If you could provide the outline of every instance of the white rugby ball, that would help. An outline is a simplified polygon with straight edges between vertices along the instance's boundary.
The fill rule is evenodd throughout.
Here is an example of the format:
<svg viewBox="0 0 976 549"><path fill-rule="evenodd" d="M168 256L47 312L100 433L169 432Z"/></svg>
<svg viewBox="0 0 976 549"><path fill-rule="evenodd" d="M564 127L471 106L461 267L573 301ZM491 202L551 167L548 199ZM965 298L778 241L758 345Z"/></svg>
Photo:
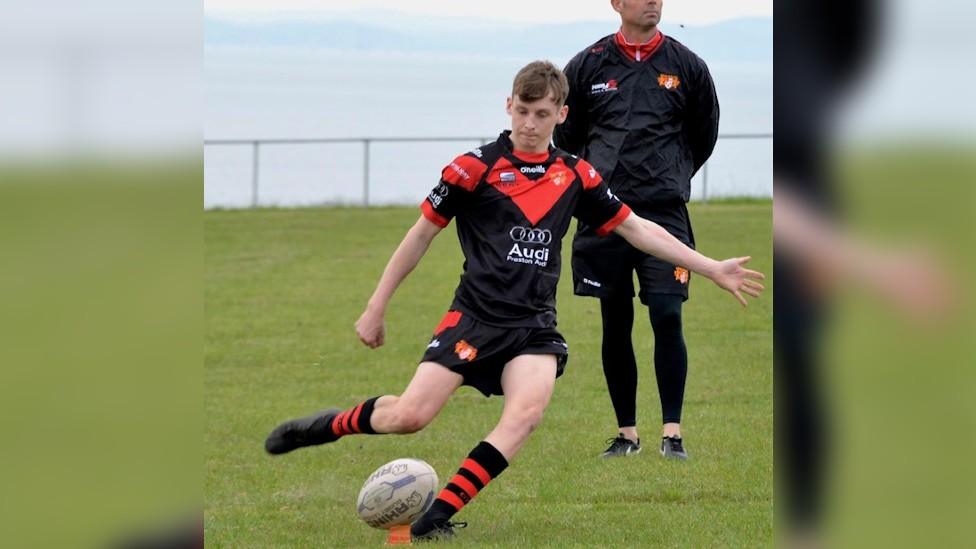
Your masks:
<svg viewBox="0 0 976 549"><path fill-rule="evenodd" d="M439 482L435 470L425 461L409 458L402 458L390 462L380 467L367 478L360 492L357 503L357 511L361 519L371 527L385 529L400 525L410 524L421 516L432 504Z"/></svg>

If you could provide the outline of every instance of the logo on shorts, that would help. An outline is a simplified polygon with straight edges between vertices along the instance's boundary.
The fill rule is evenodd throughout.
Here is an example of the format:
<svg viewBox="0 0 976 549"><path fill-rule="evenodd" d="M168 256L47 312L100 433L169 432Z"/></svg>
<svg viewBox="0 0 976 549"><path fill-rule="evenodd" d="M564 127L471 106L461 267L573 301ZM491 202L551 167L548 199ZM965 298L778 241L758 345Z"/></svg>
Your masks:
<svg viewBox="0 0 976 549"><path fill-rule="evenodd" d="M674 272L674 279L682 284L687 284L689 279L689 271L681 267L676 266Z"/></svg>
<svg viewBox="0 0 976 549"><path fill-rule="evenodd" d="M470 362L476 359L478 350L464 340L459 340L455 346L455 353L463 360Z"/></svg>
<svg viewBox="0 0 976 549"><path fill-rule="evenodd" d="M669 90L677 89L680 84L680 80L678 76L666 74L660 74L658 78L658 82L659 86Z"/></svg>
<svg viewBox="0 0 976 549"><path fill-rule="evenodd" d="M429 349L436 348L440 347L440 342L438 339L434 339L428 344L427 348Z"/></svg>
<svg viewBox="0 0 976 549"><path fill-rule="evenodd" d="M589 285L599 288L603 286L600 282L589 279L584 277L582 280L583 283Z"/></svg>

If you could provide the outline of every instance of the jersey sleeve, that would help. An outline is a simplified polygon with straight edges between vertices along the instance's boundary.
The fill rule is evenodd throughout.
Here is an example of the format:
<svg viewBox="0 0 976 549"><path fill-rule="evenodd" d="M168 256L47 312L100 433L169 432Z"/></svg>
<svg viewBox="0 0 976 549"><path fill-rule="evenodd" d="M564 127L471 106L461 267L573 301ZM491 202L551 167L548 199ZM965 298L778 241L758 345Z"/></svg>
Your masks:
<svg viewBox="0 0 976 549"><path fill-rule="evenodd" d="M598 172L587 162L580 159L575 168L583 184L583 191L574 213L578 219L596 229L597 234L601 236L607 235L626 219L632 210L613 194Z"/></svg>
<svg viewBox="0 0 976 549"><path fill-rule="evenodd" d="M482 178L488 167L471 152L457 157L443 168L440 180L420 205L422 213L429 221L443 228L449 224L451 219L458 215L465 209L471 195Z"/></svg>

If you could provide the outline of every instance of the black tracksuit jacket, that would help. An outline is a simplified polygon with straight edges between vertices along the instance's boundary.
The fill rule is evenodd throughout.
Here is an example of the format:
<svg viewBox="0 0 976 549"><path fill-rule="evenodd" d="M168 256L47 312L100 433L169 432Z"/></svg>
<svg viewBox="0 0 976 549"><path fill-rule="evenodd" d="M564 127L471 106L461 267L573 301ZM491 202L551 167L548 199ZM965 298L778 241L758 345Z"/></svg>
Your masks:
<svg viewBox="0 0 976 549"><path fill-rule="evenodd" d="M556 146L584 158L598 170L618 197L637 211L679 201L688 202L690 195L690 180L712 153L718 134L719 106L712 79L705 62L675 39L665 36L659 47L645 60L635 61L620 50L612 34L583 50L568 62L565 70L570 86L568 119L553 133Z"/></svg>

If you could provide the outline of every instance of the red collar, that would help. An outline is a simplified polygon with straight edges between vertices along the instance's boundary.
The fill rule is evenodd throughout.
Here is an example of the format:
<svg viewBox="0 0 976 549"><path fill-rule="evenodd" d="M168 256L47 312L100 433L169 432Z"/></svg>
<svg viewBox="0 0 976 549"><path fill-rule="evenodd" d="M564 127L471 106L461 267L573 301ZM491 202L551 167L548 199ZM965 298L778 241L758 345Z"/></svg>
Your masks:
<svg viewBox="0 0 976 549"><path fill-rule="evenodd" d="M618 31L614 37L616 43L620 50L631 59L635 61L643 61L649 58L663 42L664 34L658 30L656 34L649 41L642 44L631 43L627 41L621 31Z"/></svg>

